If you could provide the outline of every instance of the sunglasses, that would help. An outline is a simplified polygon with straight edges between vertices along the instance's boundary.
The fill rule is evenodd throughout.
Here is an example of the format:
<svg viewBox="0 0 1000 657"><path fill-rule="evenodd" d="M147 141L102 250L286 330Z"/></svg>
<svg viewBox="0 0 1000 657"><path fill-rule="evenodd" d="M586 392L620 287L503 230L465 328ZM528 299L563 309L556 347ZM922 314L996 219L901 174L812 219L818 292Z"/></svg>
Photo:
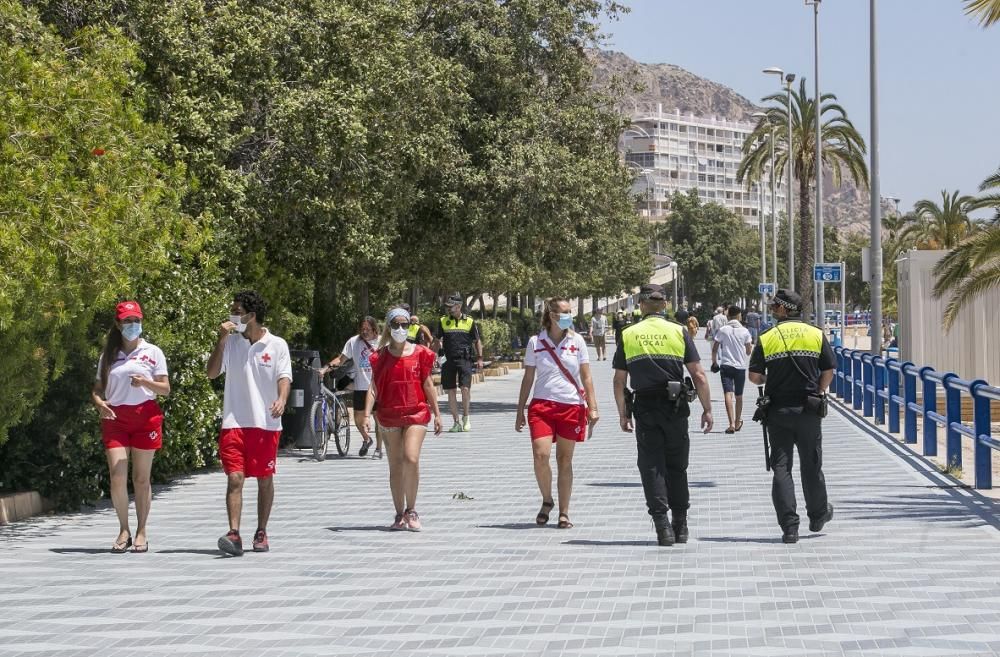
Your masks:
<svg viewBox="0 0 1000 657"><path fill-rule="evenodd" d="M393 322L390 324L391 328L409 328L410 324L410 322Z"/></svg>

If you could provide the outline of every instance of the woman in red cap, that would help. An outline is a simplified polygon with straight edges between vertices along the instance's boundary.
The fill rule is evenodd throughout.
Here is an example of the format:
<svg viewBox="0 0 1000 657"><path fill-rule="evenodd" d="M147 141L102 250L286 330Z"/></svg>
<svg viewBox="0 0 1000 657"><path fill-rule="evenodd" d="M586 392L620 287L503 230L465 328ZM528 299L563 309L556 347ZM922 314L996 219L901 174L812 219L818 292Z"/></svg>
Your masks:
<svg viewBox="0 0 1000 657"><path fill-rule="evenodd" d="M141 338L143 313L136 301L124 301L117 305L115 323L108 332L92 394L93 401L101 417L102 435L110 472L111 496L120 524L120 532L111 549L112 553L125 553L130 546L135 553L147 553L146 523L151 503L150 473L154 454L161 447L163 413L156 401L156 396L167 396L170 391L166 361L162 350ZM127 485L129 455L132 459L132 476L137 517L136 533L134 539L129 528L129 503Z"/></svg>

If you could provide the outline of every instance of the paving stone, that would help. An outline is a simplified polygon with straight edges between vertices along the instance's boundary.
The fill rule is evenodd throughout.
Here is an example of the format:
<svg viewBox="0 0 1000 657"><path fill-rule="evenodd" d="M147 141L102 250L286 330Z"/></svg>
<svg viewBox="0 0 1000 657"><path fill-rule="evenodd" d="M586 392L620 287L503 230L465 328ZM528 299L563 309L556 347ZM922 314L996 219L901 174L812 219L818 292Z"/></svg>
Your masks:
<svg viewBox="0 0 1000 657"><path fill-rule="evenodd" d="M532 472L529 436L512 431L520 372L473 387L473 432L427 439L421 463L420 511L426 529L418 534L385 531L392 518L386 462L355 457L313 463L306 451L284 453L279 462L269 553L226 559L214 547L226 527L224 474L216 471L191 475L156 490L150 522L150 554L108 555L118 525L107 503L92 512L48 517L0 528L0 655L103 655L129 651L173 657L241 653L266 656L305 655L615 656L662 655L804 656L811 655L996 655L1000 649L1000 573L994 565L1000 542L998 506L976 494L947 487L931 469L835 409L825 423L824 462L835 518L820 536L803 532L799 545L783 546L770 501L770 478L763 468L760 429L751 422L753 389L748 388L745 428L727 437L718 376L710 375L717 429L707 436L692 430L690 543L657 548L636 471L634 437L618 431L612 396L610 363L593 363L603 417L593 440L577 447L571 514L574 530L534 527L540 499ZM244 528L255 526L255 485L246 489Z"/></svg>

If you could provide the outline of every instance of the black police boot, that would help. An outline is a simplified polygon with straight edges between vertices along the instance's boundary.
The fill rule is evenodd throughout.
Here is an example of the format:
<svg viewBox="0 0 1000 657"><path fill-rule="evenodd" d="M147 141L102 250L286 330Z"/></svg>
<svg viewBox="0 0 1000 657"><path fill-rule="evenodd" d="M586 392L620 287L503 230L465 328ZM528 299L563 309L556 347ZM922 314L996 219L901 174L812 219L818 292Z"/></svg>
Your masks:
<svg viewBox="0 0 1000 657"><path fill-rule="evenodd" d="M824 515L818 519L811 519L809 525L809 530L814 533L822 530L826 523L832 519L834 514L834 509L831 504L827 504L827 509Z"/></svg>
<svg viewBox="0 0 1000 657"><path fill-rule="evenodd" d="M798 526L791 526L783 529L782 542L786 544L793 544L798 542Z"/></svg>
<svg viewBox="0 0 1000 657"><path fill-rule="evenodd" d="M674 512L671 527L675 537L675 542L679 544L683 544L688 542L689 533L688 530L686 513Z"/></svg>
<svg viewBox="0 0 1000 657"><path fill-rule="evenodd" d="M655 521L654 525L656 530L657 542L659 546L672 546L676 541L673 529L665 517L664 519Z"/></svg>

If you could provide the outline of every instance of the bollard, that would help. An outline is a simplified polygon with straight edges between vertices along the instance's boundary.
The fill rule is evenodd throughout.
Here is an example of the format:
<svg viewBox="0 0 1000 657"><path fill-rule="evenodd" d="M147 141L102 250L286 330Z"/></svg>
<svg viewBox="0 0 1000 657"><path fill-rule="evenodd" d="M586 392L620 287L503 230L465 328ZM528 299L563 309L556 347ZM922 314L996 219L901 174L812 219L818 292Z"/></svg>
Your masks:
<svg viewBox="0 0 1000 657"><path fill-rule="evenodd" d="M961 434L953 429L953 424L961 422L961 389L952 382L961 381L956 373L947 373L942 378L942 383L945 393L945 414L947 419L946 428L946 462L949 467L962 468Z"/></svg>
<svg viewBox="0 0 1000 657"><path fill-rule="evenodd" d="M980 439L982 437L991 435L991 416L990 399L980 393L981 388L988 387L988 382L981 380L975 380L970 385L970 389L974 402L974 419L973 423L974 433L975 489L992 489L992 449Z"/></svg>
<svg viewBox="0 0 1000 657"><path fill-rule="evenodd" d="M928 376L934 374L934 369L928 365L919 370L923 385L923 401L922 405L923 425L923 456L937 456L937 423L929 417L928 412L937 412L936 387L935 381Z"/></svg>
<svg viewBox="0 0 1000 657"><path fill-rule="evenodd" d="M872 359L872 364L874 371L874 388L873 399L876 426L885 424L885 400L881 395L885 387L885 379L886 369L884 359L880 356L874 356Z"/></svg>
<svg viewBox="0 0 1000 657"><path fill-rule="evenodd" d="M900 367L899 361L895 359L889 359L886 363L887 388L889 397L888 402L888 429L890 433L899 433L900 428L899 415L899 403L895 400L899 395L899 384L900 370L894 369Z"/></svg>
<svg viewBox="0 0 1000 657"><path fill-rule="evenodd" d="M904 443L915 444L917 441L917 412L910 406L916 404L916 393L917 375L916 366L911 362L907 361L902 364L900 369L903 376L904 392L904 404L903 408L904 416Z"/></svg>
<svg viewBox="0 0 1000 657"><path fill-rule="evenodd" d="M862 383L863 405L863 417L872 417L873 413L873 395L871 390L873 381L873 373L872 356L866 353L862 357L862 375L863 379Z"/></svg>

